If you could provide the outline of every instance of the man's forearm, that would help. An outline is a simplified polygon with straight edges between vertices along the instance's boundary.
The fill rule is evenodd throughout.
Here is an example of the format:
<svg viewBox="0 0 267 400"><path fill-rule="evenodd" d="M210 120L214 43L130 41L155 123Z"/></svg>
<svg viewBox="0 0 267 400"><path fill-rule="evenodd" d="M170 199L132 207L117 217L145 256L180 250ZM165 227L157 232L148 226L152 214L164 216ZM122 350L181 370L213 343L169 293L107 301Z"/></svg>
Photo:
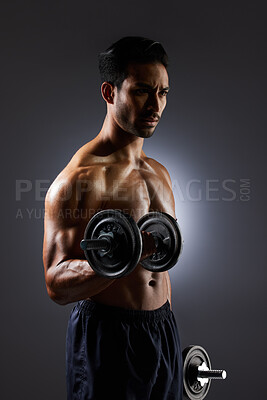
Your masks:
<svg viewBox="0 0 267 400"><path fill-rule="evenodd" d="M48 293L52 300L59 304L63 305L85 299L99 293L112 284L115 280L113 279L101 277L94 272L86 260L72 259L74 260L67 260L60 263L54 267L49 268L46 274L46 284Z"/></svg>

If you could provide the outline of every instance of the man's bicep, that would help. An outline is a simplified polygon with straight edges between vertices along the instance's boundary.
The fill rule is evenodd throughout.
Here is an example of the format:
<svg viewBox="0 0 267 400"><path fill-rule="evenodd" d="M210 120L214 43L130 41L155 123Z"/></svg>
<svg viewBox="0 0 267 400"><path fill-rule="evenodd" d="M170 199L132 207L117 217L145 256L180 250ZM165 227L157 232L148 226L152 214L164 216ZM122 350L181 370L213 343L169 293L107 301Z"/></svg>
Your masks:
<svg viewBox="0 0 267 400"><path fill-rule="evenodd" d="M82 238L87 221L79 218L74 218L73 211L76 207L71 206L67 203L55 197L47 196L46 200L45 209L44 236L43 256L45 269L58 265L59 263L68 259L72 259L77 258L84 259L84 254L79 245Z"/></svg>
<svg viewBox="0 0 267 400"><path fill-rule="evenodd" d="M84 254L79 245L82 236L78 227L69 227L57 229L53 221L50 220L45 222L45 230L43 248L43 260L46 273L50 268L54 268L62 262L71 259L84 259Z"/></svg>
<svg viewBox="0 0 267 400"><path fill-rule="evenodd" d="M56 231L53 230L52 235L45 235L45 242L44 251L47 255L48 265L58 265L59 263L68 259L84 259L84 254L80 247L80 242L83 236L79 227L75 227L62 228Z"/></svg>

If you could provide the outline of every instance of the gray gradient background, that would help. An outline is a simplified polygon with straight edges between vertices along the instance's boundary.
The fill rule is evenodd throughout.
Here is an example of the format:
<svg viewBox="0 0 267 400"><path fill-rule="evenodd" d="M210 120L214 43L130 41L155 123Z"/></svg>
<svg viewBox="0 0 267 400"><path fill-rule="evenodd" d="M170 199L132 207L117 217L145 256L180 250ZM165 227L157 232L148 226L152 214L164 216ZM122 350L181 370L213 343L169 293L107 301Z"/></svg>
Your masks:
<svg viewBox="0 0 267 400"><path fill-rule="evenodd" d="M47 297L42 267L43 200L38 198L37 184L41 179L44 191L79 147L94 137L101 127L106 108L100 96L97 57L99 52L123 35L143 35L162 42L170 56L170 75L171 89L165 114L152 139L145 141L145 153L164 164L171 174L176 201L176 212L184 237L184 249L180 262L171 272L173 291L173 308L179 326L182 345L200 344L208 350L214 366L228 369L227 381L214 383L207 398L211 400L242 399L266 399L266 260L266 236L265 203L266 193L265 164L266 52L266 16L262 2L180 1L149 2L99 1L50 1L20 1L2 2L1 25L3 45L1 50L2 106L1 128L2 146L2 215L3 219L1 285L1 399L56 400L65 398L64 346L66 325L72 305L64 307L56 305ZM16 200L16 180L32 181L33 189ZM240 201L241 186L240 179L250 179L250 201ZM186 188L191 180L197 180L188 194ZM223 182L229 179L227 185L233 192L223 189ZM206 194L207 184L214 190Z"/></svg>

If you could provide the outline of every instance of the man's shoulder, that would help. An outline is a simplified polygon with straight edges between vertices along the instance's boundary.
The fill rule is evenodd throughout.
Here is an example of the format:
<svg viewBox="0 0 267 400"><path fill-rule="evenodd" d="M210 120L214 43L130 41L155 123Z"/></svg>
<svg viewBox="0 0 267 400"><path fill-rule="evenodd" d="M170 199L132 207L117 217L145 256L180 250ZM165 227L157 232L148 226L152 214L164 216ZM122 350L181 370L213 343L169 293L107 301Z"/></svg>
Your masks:
<svg viewBox="0 0 267 400"><path fill-rule="evenodd" d="M167 170L166 169L159 161L154 159L155 158L151 158L146 156L145 159L145 161L151 165L151 166L159 168L163 170Z"/></svg>
<svg viewBox="0 0 267 400"><path fill-rule="evenodd" d="M71 193L73 194L79 189L82 182L88 181L92 179L96 172L96 164L94 160L94 156L88 151L88 146L84 145L75 153L69 162L61 172L60 172L52 183L47 193L46 198L46 202L50 202L54 203L61 199L71 198Z"/></svg>
<svg viewBox="0 0 267 400"><path fill-rule="evenodd" d="M70 169L78 173L83 169L89 168L95 165L95 157L93 153L93 147L92 142L94 141L92 141L85 144L76 151L67 165L65 169L66 170Z"/></svg>
<svg viewBox="0 0 267 400"><path fill-rule="evenodd" d="M161 175L170 182L170 176L168 171L167 168L158 161L152 158L146 157L145 156L145 160L149 165L155 172L157 175Z"/></svg>

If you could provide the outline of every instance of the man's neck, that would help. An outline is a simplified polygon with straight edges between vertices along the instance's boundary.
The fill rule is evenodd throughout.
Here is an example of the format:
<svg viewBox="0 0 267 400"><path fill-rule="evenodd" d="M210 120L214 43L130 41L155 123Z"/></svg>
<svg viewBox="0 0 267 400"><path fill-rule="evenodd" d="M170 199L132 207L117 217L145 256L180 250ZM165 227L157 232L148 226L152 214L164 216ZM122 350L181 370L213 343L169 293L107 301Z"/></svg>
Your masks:
<svg viewBox="0 0 267 400"><path fill-rule="evenodd" d="M124 131L117 126L107 115L104 121L102 128L100 132L96 138L100 145L109 153L116 153L116 157L119 159L126 159L133 162L141 158L142 151L144 139Z"/></svg>

